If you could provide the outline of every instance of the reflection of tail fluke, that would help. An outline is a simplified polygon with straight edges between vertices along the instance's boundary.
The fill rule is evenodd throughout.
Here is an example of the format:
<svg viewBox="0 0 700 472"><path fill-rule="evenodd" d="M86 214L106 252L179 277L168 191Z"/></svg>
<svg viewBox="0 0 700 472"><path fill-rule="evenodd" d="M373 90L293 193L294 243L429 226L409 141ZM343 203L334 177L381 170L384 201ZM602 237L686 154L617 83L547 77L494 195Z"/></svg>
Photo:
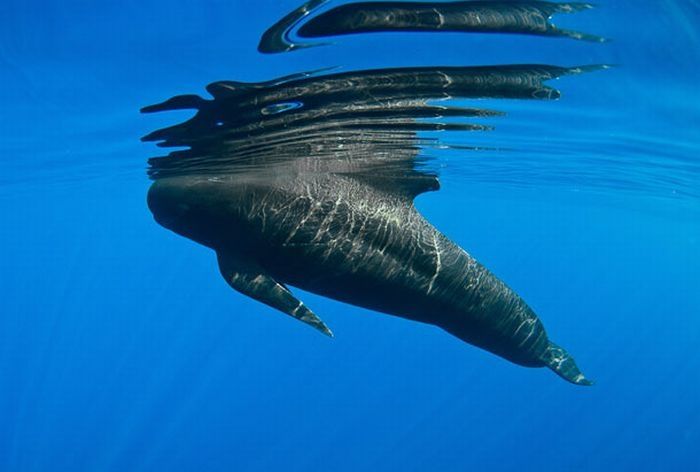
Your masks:
<svg viewBox="0 0 700 472"><path fill-rule="evenodd" d="M566 37L583 41L604 42L608 40L595 35L558 28L551 20L554 15L581 12L595 7L589 3L559 3L544 1L505 1L493 0L489 2L463 1L440 1L426 2L404 1L366 1L343 4L317 14L316 13L328 0L309 0L268 29L262 36L258 49L262 53L279 53L319 45L300 41L304 38L315 38L378 32L450 32L477 33L510 33L556 37Z"/></svg>
<svg viewBox="0 0 700 472"><path fill-rule="evenodd" d="M543 355L541 359L545 364L548 367L561 377L570 382L577 385L589 386L594 383L586 378L577 366L572 356L566 350L551 342Z"/></svg>

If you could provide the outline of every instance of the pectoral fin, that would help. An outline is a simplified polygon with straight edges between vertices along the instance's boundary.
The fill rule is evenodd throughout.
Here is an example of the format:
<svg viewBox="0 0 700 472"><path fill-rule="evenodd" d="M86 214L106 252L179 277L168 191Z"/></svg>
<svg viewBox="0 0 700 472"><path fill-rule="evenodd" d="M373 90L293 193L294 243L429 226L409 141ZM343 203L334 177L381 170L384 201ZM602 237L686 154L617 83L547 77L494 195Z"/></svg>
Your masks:
<svg viewBox="0 0 700 472"><path fill-rule="evenodd" d="M228 284L237 291L276 309L301 321L313 327L329 337L334 337L327 325L311 311L284 286L265 273L258 265L244 258L218 252L218 262L221 273Z"/></svg>

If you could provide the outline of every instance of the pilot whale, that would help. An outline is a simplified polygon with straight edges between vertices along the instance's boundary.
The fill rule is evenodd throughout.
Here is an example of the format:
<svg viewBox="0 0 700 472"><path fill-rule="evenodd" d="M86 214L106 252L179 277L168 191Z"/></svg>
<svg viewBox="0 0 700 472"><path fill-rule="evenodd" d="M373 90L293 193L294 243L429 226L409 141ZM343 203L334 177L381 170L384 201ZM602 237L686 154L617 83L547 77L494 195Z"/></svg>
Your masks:
<svg viewBox="0 0 700 472"><path fill-rule="evenodd" d="M566 73L574 73L573 69L519 66L514 68L410 69L377 71L319 77L298 76L264 84L216 83L208 88L216 98L209 102L194 96L181 96L144 111L196 107L199 113L190 121L145 138L165 140L164 145L190 145L190 150L173 152L171 156L151 160L153 182L146 201L158 224L215 251L222 277L235 290L295 318L332 337L331 329L289 290L291 286L371 310L437 326L468 343L525 367L546 367L573 384L590 385L569 353L550 340L538 316L518 295L465 251L432 226L416 209L414 199L419 193L439 189L437 176L417 168L415 143L414 116L429 116L437 112L467 116L492 116L489 111L443 107L440 112L425 99L405 98L401 84L415 96L425 84L426 96L448 90L451 94L465 95L479 83L479 96L490 95L484 81L493 83L496 96L551 97L540 81ZM398 99L376 102L387 82ZM329 94L334 100L325 103L321 98ZM393 122L386 117L404 117ZM295 95L297 106L289 105Z"/></svg>

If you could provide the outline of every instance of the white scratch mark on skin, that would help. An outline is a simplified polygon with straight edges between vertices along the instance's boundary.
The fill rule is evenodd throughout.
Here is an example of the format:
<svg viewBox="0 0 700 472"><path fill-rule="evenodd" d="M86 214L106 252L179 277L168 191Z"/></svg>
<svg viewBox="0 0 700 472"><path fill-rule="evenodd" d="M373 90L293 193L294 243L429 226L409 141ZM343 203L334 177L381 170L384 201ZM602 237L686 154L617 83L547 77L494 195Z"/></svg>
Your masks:
<svg viewBox="0 0 700 472"><path fill-rule="evenodd" d="M528 325L530 329L528 333L521 343L519 343L517 347L520 348L531 338L534 333L536 325L535 321L536 320L531 318L527 320L527 325Z"/></svg>
<svg viewBox="0 0 700 472"><path fill-rule="evenodd" d="M304 306L302 302L300 300L298 304L291 313L291 315L295 318L303 318L298 315L298 311Z"/></svg>
<svg viewBox="0 0 700 472"><path fill-rule="evenodd" d="M430 294L433 290L434 284L438 276L442 266L441 255L439 244L437 236L437 233L433 233L433 241L435 249L436 261L435 273L431 279L426 293Z"/></svg>
<svg viewBox="0 0 700 472"><path fill-rule="evenodd" d="M517 336L519 332L523 327L525 324L529 322L529 319L524 319L520 324L513 334L513 337Z"/></svg>

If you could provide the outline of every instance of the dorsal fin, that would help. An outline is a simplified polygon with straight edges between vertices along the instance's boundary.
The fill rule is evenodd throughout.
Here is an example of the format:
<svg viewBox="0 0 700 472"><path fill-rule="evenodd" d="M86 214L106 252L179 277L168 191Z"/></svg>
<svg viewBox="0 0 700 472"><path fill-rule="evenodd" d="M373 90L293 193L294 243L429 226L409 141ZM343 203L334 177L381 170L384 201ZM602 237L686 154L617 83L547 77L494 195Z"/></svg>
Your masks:
<svg viewBox="0 0 700 472"><path fill-rule="evenodd" d="M250 83L234 81L217 81L206 86L206 90L216 99L223 99L238 96L241 94L260 87L254 83Z"/></svg>
<svg viewBox="0 0 700 472"><path fill-rule="evenodd" d="M436 191L440 189L440 183L437 175L415 170L411 170L397 175L389 173L368 173L370 172L354 173L350 174L352 177L387 193L405 198L411 201L421 194L427 192Z"/></svg>

